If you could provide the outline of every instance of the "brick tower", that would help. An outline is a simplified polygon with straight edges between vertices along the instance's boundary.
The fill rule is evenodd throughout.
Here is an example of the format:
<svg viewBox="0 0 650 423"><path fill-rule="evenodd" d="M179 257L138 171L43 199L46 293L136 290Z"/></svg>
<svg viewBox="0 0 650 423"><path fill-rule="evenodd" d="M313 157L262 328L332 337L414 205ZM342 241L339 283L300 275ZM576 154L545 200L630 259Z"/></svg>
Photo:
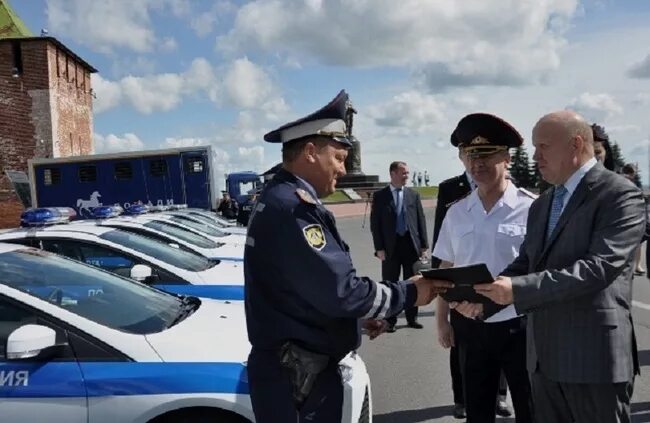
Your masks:
<svg viewBox="0 0 650 423"><path fill-rule="evenodd" d="M5 171L27 171L27 160L34 158L51 158L90 154L94 152L92 136L92 93L90 75L97 71L55 38L46 36L34 37L12 10L6 0L0 0L0 228L17 226L23 207Z"/></svg>

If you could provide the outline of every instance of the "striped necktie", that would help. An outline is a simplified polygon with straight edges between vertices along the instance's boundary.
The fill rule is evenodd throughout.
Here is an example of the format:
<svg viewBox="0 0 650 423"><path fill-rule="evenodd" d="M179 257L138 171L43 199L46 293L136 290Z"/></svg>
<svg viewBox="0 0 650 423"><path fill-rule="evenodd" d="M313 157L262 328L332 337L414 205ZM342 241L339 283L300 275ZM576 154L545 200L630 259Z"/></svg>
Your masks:
<svg viewBox="0 0 650 423"><path fill-rule="evenodd" d="M549 240L560 218L562 212L563 206L563 202L564 198L568 191L563 185L557 185L554 190L552 204L547 227L546 240Z"/></svg>

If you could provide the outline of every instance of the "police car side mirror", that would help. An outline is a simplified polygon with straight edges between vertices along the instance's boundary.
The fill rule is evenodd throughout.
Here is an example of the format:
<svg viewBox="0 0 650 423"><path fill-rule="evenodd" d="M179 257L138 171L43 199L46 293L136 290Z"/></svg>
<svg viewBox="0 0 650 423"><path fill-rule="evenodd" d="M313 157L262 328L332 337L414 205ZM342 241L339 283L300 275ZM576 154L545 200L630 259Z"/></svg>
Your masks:
<svg viewBox="0 0 650 423"><path fill-rule="evenodd" d="M15 329L9 336L7 340L6 351L6 358L9 360L24 360L38 358L45 358L55 352L59 348L56 344L56 334L54 330L45 326L32 324L28 324Z"/></svg>
<svg viewBox="0 0 650 423"><path fill-rule="evenodd" d="M144 282L152 276L152 269L148 266L140 264L135 264L137 265L133 266L130 272L130 278L140 282Z"/></svg>

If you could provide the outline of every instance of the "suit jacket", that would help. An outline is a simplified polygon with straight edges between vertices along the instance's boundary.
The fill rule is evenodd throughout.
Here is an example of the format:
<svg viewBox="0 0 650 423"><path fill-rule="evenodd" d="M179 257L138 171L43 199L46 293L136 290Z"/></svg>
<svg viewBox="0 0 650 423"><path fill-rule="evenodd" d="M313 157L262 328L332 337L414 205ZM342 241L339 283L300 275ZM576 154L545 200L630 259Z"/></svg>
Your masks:
<svg viewBox="0 0 650 423"><path fill-rule="evenodd" d="M387 259L392 257L395 251L395 247L397 235L396 230L396 206L393 194L389 185L373 193L373 199L370 218L371 222L371 229L375 251L385 250ZM424 213L419 193L407 187L404 187L403 200L403 205L405 213L407 227L414 247L419 256L421 249L428 249L428 238Z"/></svg>
<svg viewBox="0 0 650 423"><path fill-rule="evenodd" d="M551 380L567 383L615 383L631 381L638 366L631 311L634 252L644 234L646 218L642 192L630 182L606 169L597 163L583 178L570 198L549 241L545 242L545 235L554 190L543 193L530 207L526 233L518 258L501 274L512 277L514 303L517 310L528 314L527 359L530 373L537 370Z"/></svg>
<svg viewBox="0 0 650 423"><path fill-rule="evenodd" d="M451 205L464 197L471 192L471 186L465 173L448 179L439 184L436 209L435 214L434 228L431 249L433 250L437 241L442 224L448 210ZM439 267L441 261L438 257L431 256L431 265L435 268Z"/></svg>

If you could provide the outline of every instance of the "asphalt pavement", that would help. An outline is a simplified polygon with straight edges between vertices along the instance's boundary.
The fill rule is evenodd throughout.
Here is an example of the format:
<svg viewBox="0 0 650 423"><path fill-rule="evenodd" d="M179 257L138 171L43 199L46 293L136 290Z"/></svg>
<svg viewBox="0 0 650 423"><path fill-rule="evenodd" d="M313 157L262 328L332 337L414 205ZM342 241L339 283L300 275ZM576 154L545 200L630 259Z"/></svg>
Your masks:
<svg viewBox="0 0 650 423"><path fill-rule="evenodd" d="M438 345L434 316L434 306L420 308L420 322L424 324L424 329L418 330L405 327L405 320L402 315L398 321L398 332L384 334L373 342L365 337L360 352L367 365L371 377L375 423L428 423L461 422L451 416L451 409L453 404L448 362L449 352ZM633 401L633 422L650 422L650 281L644 276L635 278L634 291L634 318L643 374L636 380ZM368 276L376 280L380 279L380 263L373 255L372 239L369 228L368 217L358 216L337 219L338 228L349 245L358 274ZM428 231L432 233L434 208L425 208ZM498 422L514 422L513 418L499 418Z"/></svg>

